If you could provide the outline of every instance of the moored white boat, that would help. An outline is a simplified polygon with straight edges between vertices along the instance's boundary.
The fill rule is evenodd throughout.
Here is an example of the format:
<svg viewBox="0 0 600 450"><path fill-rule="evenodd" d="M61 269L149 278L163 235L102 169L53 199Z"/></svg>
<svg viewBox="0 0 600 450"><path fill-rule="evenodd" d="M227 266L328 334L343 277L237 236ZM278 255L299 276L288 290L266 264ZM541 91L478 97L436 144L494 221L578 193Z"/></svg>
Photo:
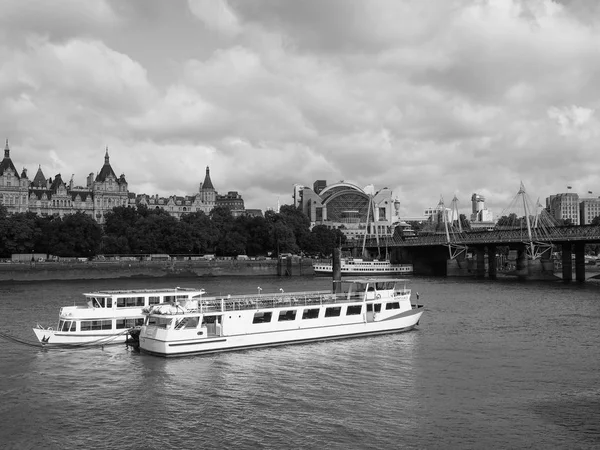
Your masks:
<svg viewBox="0 0 600 450"><path fill-rule="evenodd" d="M404 279L359 279L341 281L341 292L320 291L215 297L204 297L200 299L151 307L139 332L139 346L141 351L148 354L168 357L193 355L278 345L402 332L414 328L418 323L423 311L422 305L411 305L411 292Z"/></svg>
<svg viewBox="0 0 600 450"><path fill-rule="evenodd" d="M341 258L341 276L364 276L387 275L401 275L412 274L413 270L412 264L393 264L387 260L380 261L378 260L366 260L355 258ZM315 274L333 275L333 263L330 261L318 262L313 263L313 270Z"/></svg>
<svg viewBox="0 0 600 450"><path fill-rule="evenodd" d="M82 345L124 343L128 338L128 331L133 328L141 326L144 319L142 308L170 301L184 301L199 297L204 294L204 290L177 287L168 289L110 290L105 290L82 294L87 298L86 306L65 306L60 309L57 329L50 327L46 328L38 324L33 330L38 340L45 345Z"/></svg>

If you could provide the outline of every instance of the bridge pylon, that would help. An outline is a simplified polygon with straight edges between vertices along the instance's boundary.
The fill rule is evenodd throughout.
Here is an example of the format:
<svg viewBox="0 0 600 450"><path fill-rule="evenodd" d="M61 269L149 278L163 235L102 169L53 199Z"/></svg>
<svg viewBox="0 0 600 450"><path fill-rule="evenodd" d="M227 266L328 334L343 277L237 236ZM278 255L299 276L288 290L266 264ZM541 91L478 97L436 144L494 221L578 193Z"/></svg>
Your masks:
<svg viewBox="0 0 600 450"><path fill-rule="evenodd" d="M442 212L447 244L449 252L449 258L452 260L457 259L462 254L466 255L467 251L467 246L463 244L458 244L456 241L458 237L463 234L462 224L460 219L460 215L458 211L458 200L455 194L451 204L450 210L446 209L444 205L443 197L440 197L440 202L438 203L438 207ZM454 242L452 242L452 237L454 237ZM453 225L457 222L457 226Z"/></svg>

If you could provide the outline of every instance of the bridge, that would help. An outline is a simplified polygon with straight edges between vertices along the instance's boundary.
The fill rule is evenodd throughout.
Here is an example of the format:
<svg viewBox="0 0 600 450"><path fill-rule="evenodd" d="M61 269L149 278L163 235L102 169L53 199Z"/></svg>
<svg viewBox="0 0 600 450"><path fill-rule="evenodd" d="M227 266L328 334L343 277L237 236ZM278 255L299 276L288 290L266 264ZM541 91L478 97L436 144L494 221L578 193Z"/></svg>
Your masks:
<svg viewBox="0 0 600 450"><path fill-rule="evenodd" d="M532 207L522 183L515 201L523 205L522 216L513 215L517 219L515 224L505 224L486 230L463 230L461 224L451 220L443 207L442 225L438 231L424 230L415 235L404 236L398 228L393 236L368 238L361 241L351 240L344 245L345 249L357 255L359 247L370 249L380 249L385 247L392 256L393 261L412 262L416 273L429 274L441 273L445 275L462 272L473 273L480 277L485 276L487 251L487 270L490 278L496 278L497 266L496 251L501 246L517 251L515 275L525 278L547 278L554 275L554 252L561 252L562 277L564 281L571 281L573 277L573 252L575 261L575 274L578 281L585 281L585 244L600 243L600 225L566 226L557 226L555 221L538 205ZM466 257L469 252L474 253L476 265L469 269Z"/></svg>

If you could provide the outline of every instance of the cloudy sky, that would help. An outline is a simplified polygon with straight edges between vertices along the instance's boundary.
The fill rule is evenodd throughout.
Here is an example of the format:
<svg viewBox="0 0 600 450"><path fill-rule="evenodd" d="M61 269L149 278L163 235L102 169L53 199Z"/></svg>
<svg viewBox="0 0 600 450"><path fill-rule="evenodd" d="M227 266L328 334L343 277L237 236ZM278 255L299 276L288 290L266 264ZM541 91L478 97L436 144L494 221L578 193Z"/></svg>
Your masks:
<svg viewBox="0 0 600 450"><path fill-rule="evenodd" d="M469 212L472 192L486 196L487 207L496 215L505 211L523 182L530 196L543 202L549 194L568 191L600 196L599 116L600 56L600 6L589 0L89 0L0 0L0 136L9 139L12 159L17 169L27 168L31 179L40 165L47 178L59 173L68 181L73 173L75 184L84 185L87 174L101 170L107 145L111 164L117 175L124 173L133 193L190 195L196 193L208 165L217 192L240 191L248 208L264 209L290 203L294 183L311 186L316 178L391 188L401 203L401 214L414 217L443 198L448 206L456 194L461 211Z"/></svg>

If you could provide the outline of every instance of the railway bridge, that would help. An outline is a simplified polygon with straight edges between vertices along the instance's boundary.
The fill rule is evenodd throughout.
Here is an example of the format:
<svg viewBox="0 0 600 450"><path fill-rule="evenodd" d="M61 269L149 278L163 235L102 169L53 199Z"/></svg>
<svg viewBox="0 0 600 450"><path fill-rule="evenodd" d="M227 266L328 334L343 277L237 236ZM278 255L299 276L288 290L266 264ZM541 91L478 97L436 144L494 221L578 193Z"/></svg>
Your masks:
<svg viewBox="0 0 600 450"><path fill-rule="evenodd" d="M365 238L361 241L347 241L345 248L357 256L359 248L379 251L384 246L392 262L412 262L414 274L451 275L470 275L496 277L499 270L522 278L554 278L555 262L562 267L562 277L564 281L572 281L574 268L576 281L585 281L585 244L600 244L600 225L568 226L557 226L556 222L538 202L533 206L522 183L509 208L520 207L518 214L510 213L511 221L503 221L491 229L473 231L463 229L461 222L450 220L449 211L452 211L452 217L459 218L456 196L451 210L446 209L440 200L440 220L437 224L437 231L425 230L413 235L403 234L401 229L397 229L393 236ZM514 256L514 264L508 264L498 267L498 247L509 248ZM559 252L561 256L557 262L555 257Z"/></svg>
<svg viewBox="0 0 600 450"><path fill-rule="evenodd" d="M585 244L600 243L600 225L585 225L544 228L530 228L498 227L492 230L450 232L425 232L416 236L404 237L398 232L389 238L368 239L364 242L352 241L347 242L344 248L356 254L359 247L364 246L369 249L387 248L393 262L412 262L416 274L465 275L474 273L478 277L485 277L487 260L487 273L490 278L496 278L498 270L506 271L504 267L498 267L496 254L499 247L507 247L512 250L516 250L516 265L510 274L526 278L542 278L553 276L555 253L561 253L562 276L564 281L572 281L574 268L577 281L585 281ZM474 266L467 261L467 254L473 254Z"/></svg>

